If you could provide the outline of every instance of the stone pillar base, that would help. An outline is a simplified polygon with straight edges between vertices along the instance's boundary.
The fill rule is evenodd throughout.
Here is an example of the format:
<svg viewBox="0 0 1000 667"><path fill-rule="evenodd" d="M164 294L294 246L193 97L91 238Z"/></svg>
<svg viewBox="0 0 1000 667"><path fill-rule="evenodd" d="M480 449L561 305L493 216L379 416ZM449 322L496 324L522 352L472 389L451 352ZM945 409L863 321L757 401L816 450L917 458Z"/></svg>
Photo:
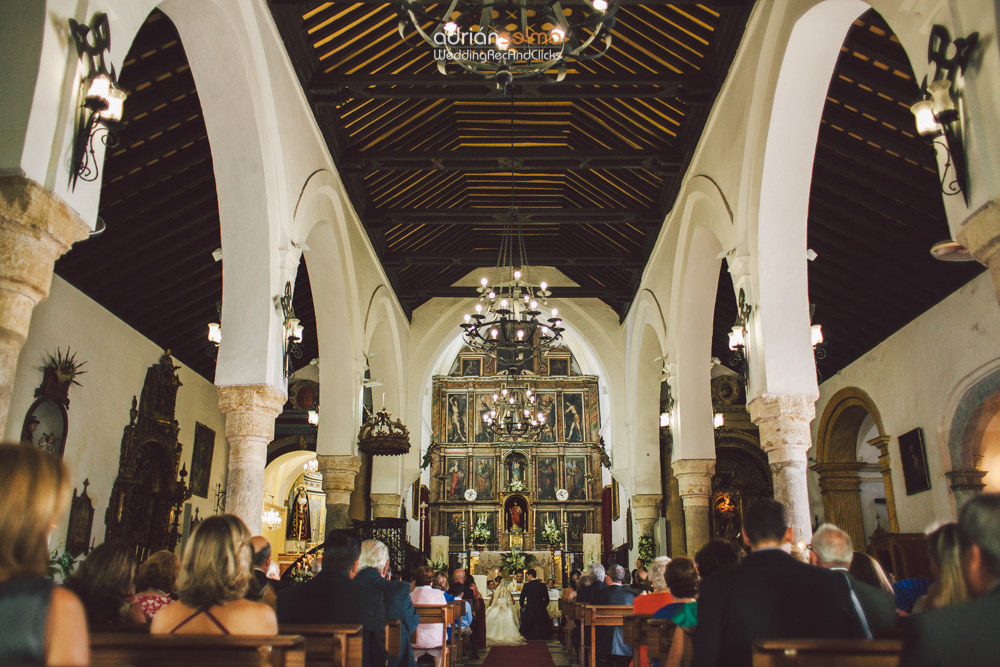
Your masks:
<svg viewBox="0 0 1000 667"><path fill-rule="evenodd" d="M355 481L361 466L361 461L358 457L351 455L318 455L317 459L319 463L319 471L323 477L323 489L326 494L327 516L326 531L349 527L349 520L350 498L355 486Z"/></svg>
<svg viewBox="0 0 1000 667"><path fill-rule="evenodd" d="M275 420L287 400L286 394L270 385L232 385L218 388L220 411L226 415L225 435L229 445L229 454L226 501L226 512L242 519L254 536L261 533L265 485L264 478L268 445L273 439Z"/></svg>
<svg viewBox="0 0 1000 667"><path fill-rule="evenodd" d="M19 354L26 339L34 307L48 296L51 285L54 262L69 250L73 243L87 238L90 230L77 213L58 197L36 182L19 175L0 175L0 434L4 431Z"/></svg>
<svg viewBox="0 0 1000 667"><path fill-rule="evenodd" d="M712 486L711 480L715 470L715 459L690 459L674 461L671 467L677 480L682 501L685 522L686 552L690 557L710 539L709 508Z"/></svg>
<svg viewBox="0 0 1000 667"><path fill-rule="evenodd" d="M401 498L400 494L373 493L370 497L371 501L372 519L381 518L399 518L400 510L399 510Z"/></svg>
<svg viewBox="0 0 1000 667"><path fill-rule="evenodd" d="M807 452L812 446L810 423L815 416L815 402L818 397L814 395L784 394L761 394L753 399L747 406L754 424L758 425L762 447L767 454L773 478L774 497L787 508L793 530L794 540L810 543L812 534L812 527L808 495L807 470Z"/></svg>
<svg viewBox="0 0 1000 667"><path fill-rule="evenodd" d="M638 494L631 497L633 515L639 527L639 532L640 536L648 535L652 537L655 527L656 520L660 517L660 510L662 502L662 495L656 494Z"/></svg>

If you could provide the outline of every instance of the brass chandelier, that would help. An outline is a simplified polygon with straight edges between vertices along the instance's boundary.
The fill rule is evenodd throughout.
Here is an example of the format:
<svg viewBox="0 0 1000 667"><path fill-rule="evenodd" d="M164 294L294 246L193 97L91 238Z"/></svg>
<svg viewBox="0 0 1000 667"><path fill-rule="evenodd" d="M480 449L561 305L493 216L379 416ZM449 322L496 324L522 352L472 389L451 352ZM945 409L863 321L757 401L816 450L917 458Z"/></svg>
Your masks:
<svg viewBox="0 0 1000 667"><path fill-rule="evenodd" d="M506 373L508 379L503 381L499 390L492 395L493 408L482 416L484 432L490 434L494 440L513 442L537 441L540 437L546 421L545 415L541 412L536 412L536 398L529 384L521 380L519 372Z"/></svg>
<svg viewBox="0 0 1000 667"><path fill-rule="evenodd" d="M413 30L432 48L440 72L448 76L447 65L453 63L463 70L494 81L503 94L512 81L542 76L554 69L556 81L562 81L567 74L567 62L591 60L603 56L611 48L613 27L620 0L583 0L564 7L561 0L452 0L446 4L427 0L398 0L399 32L404 41Z"/></svg>

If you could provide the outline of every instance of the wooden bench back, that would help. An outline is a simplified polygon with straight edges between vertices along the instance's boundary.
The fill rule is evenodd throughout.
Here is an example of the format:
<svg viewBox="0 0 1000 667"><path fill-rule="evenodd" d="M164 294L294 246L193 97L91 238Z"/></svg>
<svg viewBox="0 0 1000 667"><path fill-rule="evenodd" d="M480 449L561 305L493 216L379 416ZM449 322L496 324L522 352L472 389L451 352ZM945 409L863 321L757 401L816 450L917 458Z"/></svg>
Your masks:
<svg viewBox="0 0 1000 667"><path fill-rule="evenodd" d="M266 665L273 667L304 667L306 660L306 640L301 636L280 635L274 636L200 635L148 635L137 633L116 633L102 632L90 634L90 666L95 667L175 667L259 667Z"/></svg>
<svg viewBox="0 0 1000 667"><path fill-rule="evenodd" d="M440 664L444 667L450 665L452 651L447 635L447 628L454 624L454 605L450 604L440 605L430 605L414 604L415 609L420 617L419 625L433 624L442 626L442 659ZM416 631L411 637L411 642L416 642ZM415 648L416 653L421 649Z"/></svg>
<svg viewBox="0 0 1000 667"><path fill-rule="evenodd" d="M637 648L646 643L648 632L648 621L652 618L652 614L633 614L623 617L623 642L633 645L633 656L638 654Z"/></svg>
<svg viewBox="0 0 1000 667"><path fill-rule="evenodd" d="M281 624L278 629L282 634L299 635L306 638L306 667L360 667L363 659L364 641L363 626L355 624Z"/></svg>
<svg viewBox="0 0 1000 667"><path fill-rule="evenodd" d="M646 631L645 644L647 648L647 659L651 664L654 659L660 660L660 665L665 665L675 633L676 626L671 620L650 618L644 624Z"/></svg>
<svg viewBox="0 0 1000 667"><path fill-rule="evenodd" d="M800 639L796 640L764 640L755 642L753 648L753 667L898 667L902 647L900 640L847 640L819 639L813 640Z"/></svg>
<svg viewBox="0 0 1000 667"><path fill-rule="evenodd" d="M589 661L585 663L591 667L597 666L597 652L596 629L600 627L624 627L624 617L632 614L633 609L632 605L584 605L585 626L590 634L590 642Z"/></svg>
<svg viewBox="0 0 1000 667"><path fill-rule="evenodd" d="M401 621L397 619L387 619L386 624L386 650L388 658L398 658L401 650Z"/></svg>

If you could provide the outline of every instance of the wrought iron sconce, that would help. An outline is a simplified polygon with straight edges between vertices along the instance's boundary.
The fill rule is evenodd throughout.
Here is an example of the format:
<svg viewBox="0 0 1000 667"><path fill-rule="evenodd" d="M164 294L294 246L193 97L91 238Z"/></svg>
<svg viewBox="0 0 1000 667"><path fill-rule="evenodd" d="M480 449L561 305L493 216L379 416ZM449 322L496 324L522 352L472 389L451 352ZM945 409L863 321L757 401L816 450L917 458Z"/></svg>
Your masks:
<svg viewBox="0 0 1000 667"><path fill-rule="evenodd" d="M663 382L666 386L666 396L661 402L661 412L659 418L659 424L661 431L671 432L672 426L672 413L675 406L675 399L673 398L669 382Z"/></svg>
<svg viewBox="0 0 1000 667"><path fill-rule="evenodd" d="M283 315L283 367L285 379L290 378L294 371L292 360L302 358L303 353L299 345L302 341L304 329L295 315L292 303L292 290L290 281L286 283L283 296L275 296L276 309L280 307Z"/></svg>
<svg viewBox="0 0 1000 667"><path fill-rule="evenodd" d="M222 338L221 319L221 301L216 303L218 316L218 322L213 322L208 324L208 332L207 336L209 343L206 348L206 353L209 358L216 359Z"/></svg>
<svg viewBox="0 0 1000 667"><path fill-rule="evenodd" d="M748 357L746 353L747 337L747 327L752 310L752 306L746 302L745 291L741 288L739 294L736 320L729 334L729 348L732 353L730 357L730 364L739 374L748 394L749 382L749 370Z"/></svg>
<svg viewBox="0 0 1000 667"><path fill-rule="evenodd" d="M961 193L967 206L969 202L967 165L962 132L962 115L955 85L956 78L964 74L973 51L978 44L979 34L973 33L967 37L952 40L949 32L944 26L936 25L931 30L928 46L928 63L935 65L933 79L929 84L925 76L922 88L924 99L911 106L918 133L932 139L922 149L923 157L937 164L938 149L944 151L945 164L940 178L942 193L951 197ZM955 176L949 181L949 174L952 170ZM955 54L949 58L948 53L953 50Z"/></svg>
<svg viewBox="0 0 1000 667"><path fill-rule="evenodd" d="M823 378L822 374L819 369L819 361L825 359L827 355L826 346L823 335L821 324L814 324L810 326L811 343L814 353L814 357L816 361L817 382L822 382Z"/></svg>
<svg viewBox="0 0 1000 667"><path fill-rule="evenodd" d="M86 91L84 95L83 110L76 131L72 153L70 169L70 187L74 190L78 180L92 182L100 176L94 141L100 141L107 147L117 146L119 140L115 129L122 120L126 93L119 88L116 73L113 66L109 70L104 55L110 50L110 28L106 13L97 13L91 25L82 25L71 19L69 21L71 32L75 41L79 58L88 64L89 72L85 83Z"/></svg>

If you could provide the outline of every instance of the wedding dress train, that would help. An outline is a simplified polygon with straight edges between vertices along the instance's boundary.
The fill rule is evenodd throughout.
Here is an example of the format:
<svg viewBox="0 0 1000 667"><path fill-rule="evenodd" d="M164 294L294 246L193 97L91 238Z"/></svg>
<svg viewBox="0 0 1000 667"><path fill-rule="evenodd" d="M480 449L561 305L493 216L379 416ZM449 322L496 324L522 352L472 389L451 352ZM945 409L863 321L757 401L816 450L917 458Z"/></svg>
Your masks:
<svg viewBox="0 0 1000 667"><path fill-rule="evenodd" d="M486 612L486 633L488 646L500 645L504 646L519 645L526 643L520 632L519 625L519 611L514 602L508 587L503 585L494 590L491 603Z"/></svg>

